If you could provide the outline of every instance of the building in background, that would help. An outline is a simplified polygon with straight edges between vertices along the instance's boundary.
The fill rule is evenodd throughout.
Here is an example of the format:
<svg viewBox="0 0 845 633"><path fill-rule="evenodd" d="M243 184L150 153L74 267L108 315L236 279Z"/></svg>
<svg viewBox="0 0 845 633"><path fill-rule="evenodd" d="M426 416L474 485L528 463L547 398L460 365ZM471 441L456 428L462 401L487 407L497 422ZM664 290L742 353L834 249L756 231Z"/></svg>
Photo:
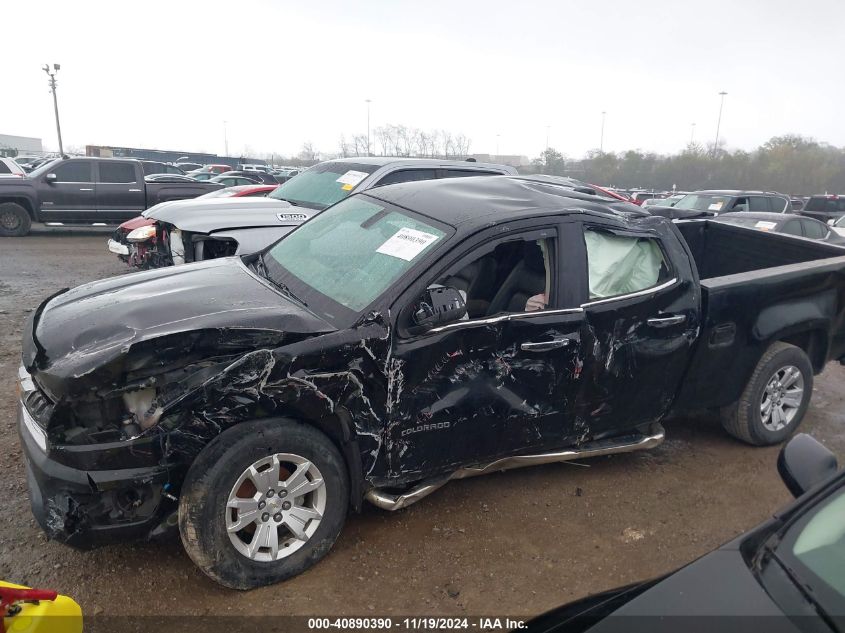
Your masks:
<svg viewBox="0 0 845 633"><path fill-rule="evenodd" d="M163 150L105 146L86 145L86 156L110 158L131 158L158 161L167 163L178 162L190 162L204 164L224 164L229 165L234 169L240 164L256 164L263 165L267 162L261 159L243 156L239 157L230 157L220 156L216 154Z"/></svg>
<svg viewBox="0 0 845 633"><path fill-rule="evenodd" d="M34 155L39 156L44 153L41 139L39 138L0 134L0 156L13 157L19 155Z"/></svg>

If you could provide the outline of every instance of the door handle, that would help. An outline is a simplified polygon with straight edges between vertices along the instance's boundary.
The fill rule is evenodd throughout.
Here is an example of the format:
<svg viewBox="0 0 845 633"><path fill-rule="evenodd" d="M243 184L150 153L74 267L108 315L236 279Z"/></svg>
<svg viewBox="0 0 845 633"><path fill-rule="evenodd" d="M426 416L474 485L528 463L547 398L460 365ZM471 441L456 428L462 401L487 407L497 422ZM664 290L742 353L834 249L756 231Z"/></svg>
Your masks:
<svg viewBox="0 0 845 633"><path fill-rule="evenodd" d="M563 337L548 341L536 342L528 342L520 344L520 349L524 351L535 352L543 352L568 346L572 339Z"/></svg>
<svg viewBox="0 0 845 633"><path fill-rule="evenodd" d="M127 190L130 192L139 192L142 190L140 189L133 189L135 188Z"/></svg>
<svg viewBox="0 0 845 633"><path fill-rule="evenodd" d="M80 188L79 191L93 191L93 188Z"/></svg>
<svg viewBox="0 0 845 633"><path fill-rule="evenodd" d="M664 328L684 323L686 320L686 315L679 314L681 315L673 315L662 317L649 318L647 321L648 325L655 328Z"/></svg>

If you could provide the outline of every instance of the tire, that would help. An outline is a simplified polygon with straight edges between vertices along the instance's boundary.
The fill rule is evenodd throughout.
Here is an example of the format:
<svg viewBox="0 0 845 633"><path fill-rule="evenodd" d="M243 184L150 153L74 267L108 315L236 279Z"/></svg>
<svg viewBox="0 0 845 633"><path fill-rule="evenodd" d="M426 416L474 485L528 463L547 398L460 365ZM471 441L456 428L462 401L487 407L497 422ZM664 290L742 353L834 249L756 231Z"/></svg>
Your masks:
<svg viewBox="0 0 845 633"><path fill-rule="evenodd" d="M805 352L796 346L781 342L774 342L760 359L739 400L733 404L721 410L721 421L727 432L738 439L756 446L774 445L782 442L795 432L806 413L813 390L813 368ZM773 389L773 394L768 393L767 389ZM765 414L767 402L769 414ZM782 416L778 411L785 412Z"/></svg>
<svg viewBox="0 0 845 633"><path fill-rule="evenodd" d="M246 590L279 582L305 571L325 556L341 532L349 505L349 480L343 457L333 443L317 429L291 420L276 419L241 423L219 435L201 452L192 465L183 484L179 501L179 528L184 547L192 561L212 579L229 588ZM277 488L267 488L273 477L273 457L279 459ZM275 538L278 555L269 547L253 547L252 541L270 542ZM297 484L303 478L290 476L307 467L293 457L311 465L305 474L306 484ZM306 523L295 517L312 516L315 511L321 519L308 518ZM296 488L313 490L297 497ZM294 529L300 532L300 538L294 537ZM248 475L250 467L256 468L252 475Z"/></svg>
<svg viewBox="0 0 845 633"><path fill-rule="evenodd" d="M0 236L7 237L20 237L25 236L29 233L31 225L31 219L26 209L22 206L13 202L8 202L4 203L0 203Z"/></svg>

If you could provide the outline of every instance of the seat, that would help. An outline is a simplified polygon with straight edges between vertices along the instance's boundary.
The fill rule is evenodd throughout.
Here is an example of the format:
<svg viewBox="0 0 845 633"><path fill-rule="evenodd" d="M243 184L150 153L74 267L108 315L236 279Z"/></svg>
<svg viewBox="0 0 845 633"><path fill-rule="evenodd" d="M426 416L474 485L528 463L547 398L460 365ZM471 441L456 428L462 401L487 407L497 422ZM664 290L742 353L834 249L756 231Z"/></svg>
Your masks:
<svg viewBox="0 0 845 633"><path fill-rule="evenodd" d="M545 292L546 286L546 272L543 254L539 245L534 242L526 242L523 248L523 257L508 275L491 301L487 312L488 316L504 312L521 312L525 311L527 301L530 297Z"/></svg>
<svg viewBox="0 0 845 633"><path fill-rule="evenodd" d="M465 293L468 315L472 318L486 314L493 289L496 273L496 263L493 257L487 256L472 262L453 275L446 278L442 281L443 285L455 288Z"/></svg>

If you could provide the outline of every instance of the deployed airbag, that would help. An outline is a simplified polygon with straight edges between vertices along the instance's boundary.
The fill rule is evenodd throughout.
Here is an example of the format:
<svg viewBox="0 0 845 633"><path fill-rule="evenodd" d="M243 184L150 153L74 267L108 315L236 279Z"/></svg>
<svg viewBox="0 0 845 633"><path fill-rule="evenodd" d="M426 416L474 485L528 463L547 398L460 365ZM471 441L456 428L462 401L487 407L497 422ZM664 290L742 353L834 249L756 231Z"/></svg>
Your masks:
<svg viewBox="0 0 845 633"><path fill-rule="evenodd" d="M638 291L656 285L663 262L663 256L655 240L644 238L621 236L593 230L586 230L585 237L588 258L589 278L589 290L591 299L611 297Z"/></svg>

